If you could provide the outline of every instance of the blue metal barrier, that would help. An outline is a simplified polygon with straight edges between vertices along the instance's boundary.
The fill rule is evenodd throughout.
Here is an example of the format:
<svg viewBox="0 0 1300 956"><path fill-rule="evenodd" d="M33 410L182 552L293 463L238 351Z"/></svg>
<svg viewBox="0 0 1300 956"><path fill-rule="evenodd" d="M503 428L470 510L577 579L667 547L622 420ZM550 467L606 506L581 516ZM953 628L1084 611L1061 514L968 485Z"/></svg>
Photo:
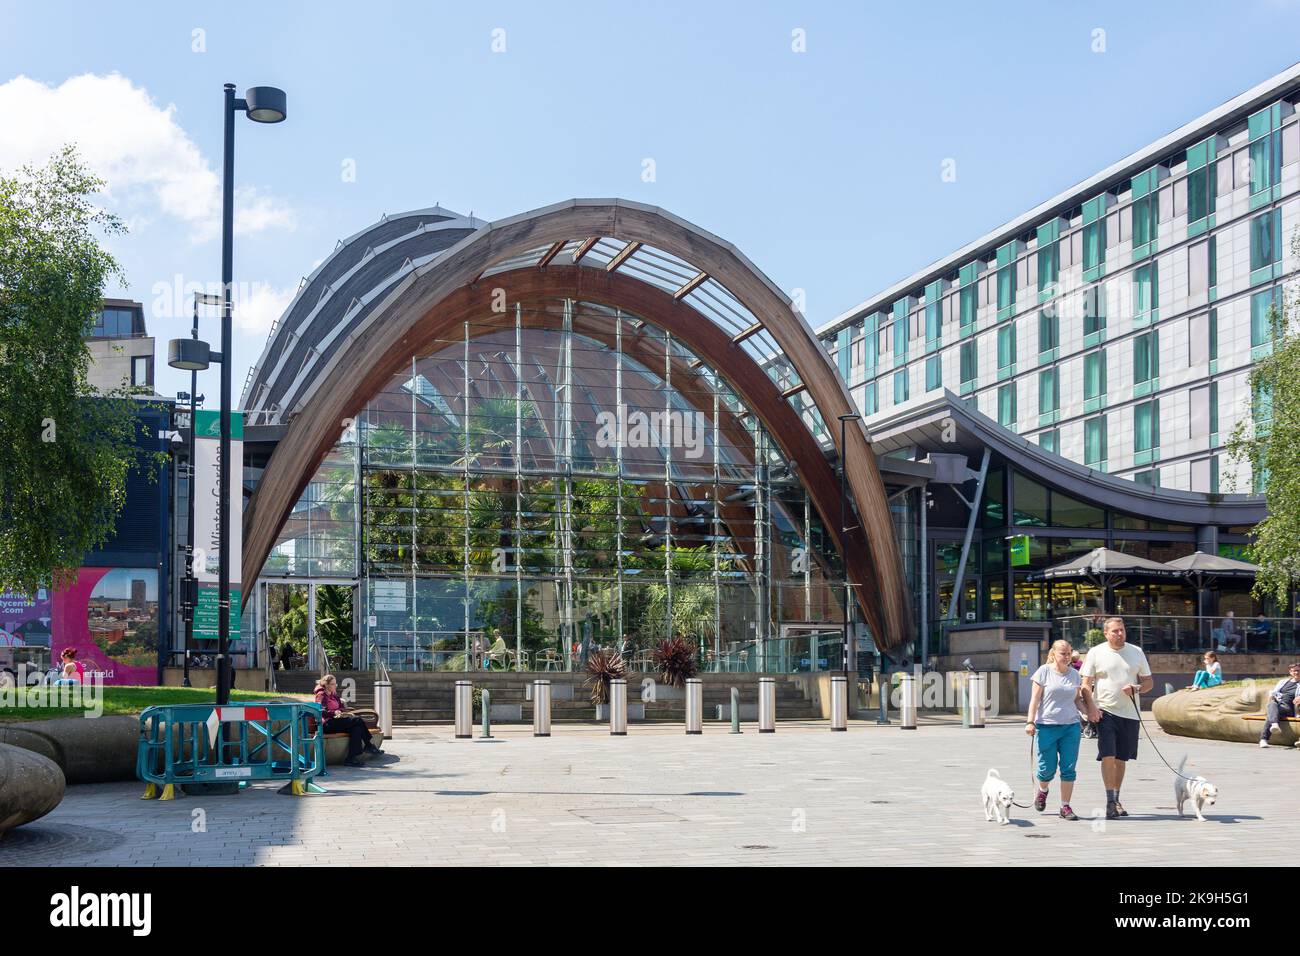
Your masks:
<svg viewBox="0 0 1300 956"><path fill-rule="evenodd" d="M148 708L141 714L136 773L147 784L142 799L174 800L177 785L237 783L241 790L254 781L285 781L279 792L297 795L326 792L311 779L326 772L324 740L320 706L313 702L268 701L219 706L212 704L161 705Z"/></svg>

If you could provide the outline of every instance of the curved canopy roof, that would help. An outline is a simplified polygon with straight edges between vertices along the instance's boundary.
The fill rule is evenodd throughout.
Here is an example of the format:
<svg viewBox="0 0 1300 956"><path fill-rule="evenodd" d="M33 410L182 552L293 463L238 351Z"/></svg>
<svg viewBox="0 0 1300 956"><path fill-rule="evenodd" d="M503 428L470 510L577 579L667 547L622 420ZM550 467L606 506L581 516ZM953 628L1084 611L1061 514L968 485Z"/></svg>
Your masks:
<svg viewBox="0 0 1300 956"><path fill-rule="evenodd" d="M632 311L648 321L669 328L731 385L796 464L844 560L850 582L877 644L888 649L911 637L910 604L885 491L861 422L845 429L840 457L849 462L847 482L860 519L841 528L838 484L818 442L839 446L842 433L826 424L856 412L843 382L790 299L733 245L662 209L620 199L575 199L484 225L436 208L386 218L342 244L302 287L248 379L243 398L249 423L286 426L244 517L243 580L255 579L281 525L319 462L335 443L342 423L359 412L378 387L454 322L491 311L495 294L516 302L534 294L560 295Z"/></svg>

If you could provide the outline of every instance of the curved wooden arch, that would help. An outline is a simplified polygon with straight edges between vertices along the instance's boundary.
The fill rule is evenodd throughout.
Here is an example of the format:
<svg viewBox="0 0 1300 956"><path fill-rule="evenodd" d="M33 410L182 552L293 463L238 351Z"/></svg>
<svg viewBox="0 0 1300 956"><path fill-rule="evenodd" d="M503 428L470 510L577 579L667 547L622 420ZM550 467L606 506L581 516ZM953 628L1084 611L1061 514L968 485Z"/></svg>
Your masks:
<svg viewBox="0 0 1300 956"><path fill-rule="evenodd" d="M505 288L508 299L561 295L623 308L673 332L730 384L758 415L787 456L799 465L808 491L837 544L866 622L878 644L889 649L909 639L910 603L886 495L865 430L858 423L847 429L847 447L839 449L838 415L857 413L831 361L785 297L732 246L661 210L623 201L575 201L498 222L482 229L400 283L315 374L244 513L243 581L255 581L280 529L317 466L352 419L409 358L425 349L448 324L492 309L494 289ZM602 236L650 245L685 260L720 283L760 321L798 373L840 453L848 461L847 480L860 513L859 529L839 535L839 491L834 472L806 427L761 367L722 329L690 305L645 282L611 271L575 266L526 267L477 280L495 264L541 246L585 236Z"/></svg>

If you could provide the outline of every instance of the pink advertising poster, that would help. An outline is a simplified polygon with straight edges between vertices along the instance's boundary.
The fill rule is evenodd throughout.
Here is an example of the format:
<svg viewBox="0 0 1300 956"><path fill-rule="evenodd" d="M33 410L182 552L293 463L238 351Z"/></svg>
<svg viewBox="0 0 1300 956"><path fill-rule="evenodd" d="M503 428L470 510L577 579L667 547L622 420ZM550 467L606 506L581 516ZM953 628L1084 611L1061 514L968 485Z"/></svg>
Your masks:
<svg viewBox="0 0 1300 956"><path fill-rule="evenodd" d="M74 648L88 676L98 673L105 684L132 685L157 683L158 616L157 571L152 569L82 567L72 587L56 592L53 596L51 658L56 665L63 648Z"/></svg>

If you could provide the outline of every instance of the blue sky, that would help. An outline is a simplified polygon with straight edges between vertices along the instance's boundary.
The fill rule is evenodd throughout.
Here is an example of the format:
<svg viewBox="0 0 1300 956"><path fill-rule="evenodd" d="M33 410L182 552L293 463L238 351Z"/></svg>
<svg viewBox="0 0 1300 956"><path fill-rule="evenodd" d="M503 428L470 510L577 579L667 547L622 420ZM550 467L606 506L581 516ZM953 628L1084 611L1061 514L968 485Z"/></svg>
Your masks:
<svg viewBox="0 0 1300 956"><path fill-rule="evenodd" d="M169 394L189 383L165 367L165 340L188 332L188 309L168 308L187 282L212 283L219 275L215 190L220 159L222 83L278 85L289 92L289 121L276 127L238 123L237 181L242 189L234 277L249 289L234 352L236 391L260 350L272 317L335 242L390 212L434 204L492 219L576 196L619 196L659 205L735 243L783 289L804 289L809 322L819 323L1288 66L1296 59L1300 4L1279 0L1236 3L616 4L229 3L204 7L171 3L3 3L0 39L0 169L74 138L111 184L104 202L132 225L130 235L111 242L129 277L122 293L145 302L159 346L159 389ZM941 181L943 160L956 160L956 182ZM795 29L806 31L806 53L791 50ZM505 52L493 53L493 30L504 30ZM646 158L654 160L655 181L641 177ZM1094 52L1096 29L1105 30L1105 52ZM216 396L216 372L200 389ZM342 175L348 160L355 162L355 182Z"/></svg>

